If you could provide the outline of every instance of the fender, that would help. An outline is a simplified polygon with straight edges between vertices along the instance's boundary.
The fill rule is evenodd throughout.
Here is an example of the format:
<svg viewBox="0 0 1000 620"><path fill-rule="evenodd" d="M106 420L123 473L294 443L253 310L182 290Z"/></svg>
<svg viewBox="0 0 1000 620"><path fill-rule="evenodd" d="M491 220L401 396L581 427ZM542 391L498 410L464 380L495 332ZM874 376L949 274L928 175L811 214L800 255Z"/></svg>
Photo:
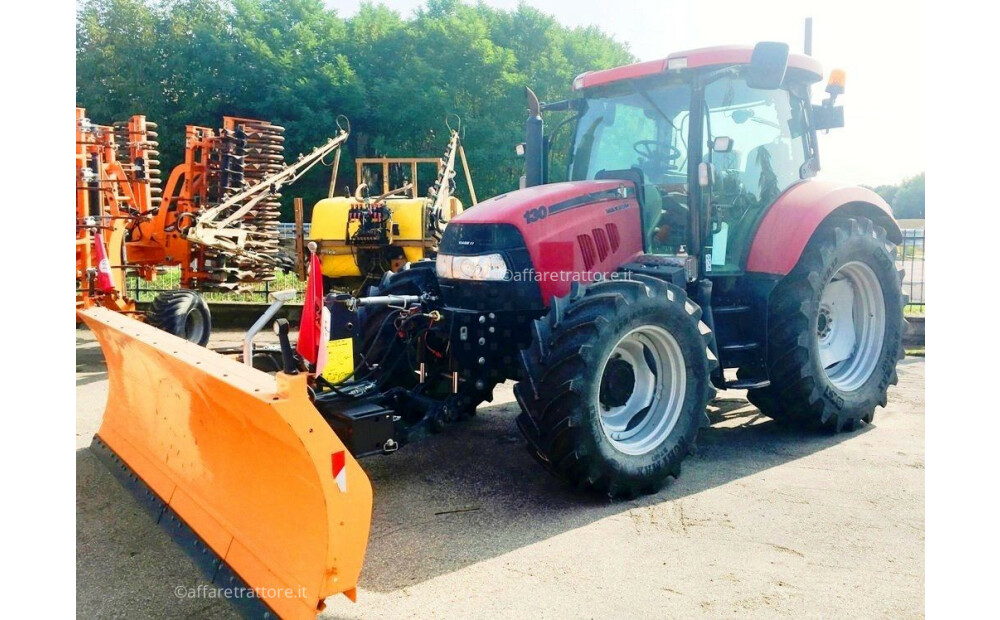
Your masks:
<svg viewBox="0 0 1000 620"><path fill-rule="evenodd" d="M892 214L890 206L877 194L870 189L823 180L807 180L793 185L773 203L759 225L749 251L746 264L746 272L785 275L792 270L817 228L831 215L860 215L871 219L886 229L888 239L897 244L902 242L902 233Z"/></svg>

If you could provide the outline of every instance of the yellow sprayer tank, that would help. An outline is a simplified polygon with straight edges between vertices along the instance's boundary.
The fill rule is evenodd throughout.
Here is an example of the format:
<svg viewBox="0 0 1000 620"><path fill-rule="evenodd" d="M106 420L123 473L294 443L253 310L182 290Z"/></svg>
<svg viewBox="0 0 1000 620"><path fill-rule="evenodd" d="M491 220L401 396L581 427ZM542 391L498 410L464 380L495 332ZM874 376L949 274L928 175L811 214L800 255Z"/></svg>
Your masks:
<svg viewBox="0 0 1000 620"><path fill-rule="evenodd" d="M310 239L319 245L323 275L329 278L343 278L358 277L363 275L357 259L360 252L372 251L380 248L363 245L351 245L349 241L359 227L358 220L350 220L350 210L365 206L353 197L335 197L321 200L314 207L311 220ZM391 214L388 247L399 247L406 262L418 261L436 250L437 241L428 229L427 221L430 212L429 201L424 198L401 198L390 197L384 200ZM456 197L449 197L448 220L462 212L463 205Z"/></svg>

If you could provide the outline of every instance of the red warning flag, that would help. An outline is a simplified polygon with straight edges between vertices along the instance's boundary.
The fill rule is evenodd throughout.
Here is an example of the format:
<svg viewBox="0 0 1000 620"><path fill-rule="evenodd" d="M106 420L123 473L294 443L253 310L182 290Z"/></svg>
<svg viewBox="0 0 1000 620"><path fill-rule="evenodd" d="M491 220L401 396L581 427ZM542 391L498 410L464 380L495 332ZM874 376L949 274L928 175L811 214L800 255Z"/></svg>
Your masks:
<svg viewBox="0 0 1000 620"><path fill-rule="evenodd" d="M306 285L302 312L296 349L300 356L311 364L315 366L319 357L319 351L322 339L323 306L324 298L320 259L317 252L313 251L310 258L310 267Z"/></svg>
<svg viewBox="0 0 1000 620"><path fill-rule="evenodd" d="M102 235L98 232L94 237L94 250L97 261L97 270L96 289L102 292L109 292L115 290L110 265Z"/></svg>

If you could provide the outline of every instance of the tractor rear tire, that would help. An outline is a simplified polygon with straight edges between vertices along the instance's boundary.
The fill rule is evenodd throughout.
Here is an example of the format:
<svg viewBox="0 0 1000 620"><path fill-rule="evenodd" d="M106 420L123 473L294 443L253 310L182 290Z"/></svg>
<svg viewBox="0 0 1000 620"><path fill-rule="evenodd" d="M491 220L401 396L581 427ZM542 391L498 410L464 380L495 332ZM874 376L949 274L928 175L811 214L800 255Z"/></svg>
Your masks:
<svg viewBox="0 0 1000 620"><path fill-rule="evenodd" d="M897 383L896 363L905 355L902 343L904 324L900 276L895 267L892 244L886 240L886 231L867 218L838 219L816 232L793 271L783 278L771 295L768 322L768 387L748 391L748 399L765 414L779 422L836 433L856 429L861 422L872 424L876 407L887 405L887 388Z"/></svg>
<svg viewBox="0 0 1000 620"><path fill-rule="evenodd" d="M157 328L201 346L207 346L211 333L211 315L208 305L198 293L190 290L174 290L160 293L155 299L147 315L147 322Z"/></svg>
<svg viewBox="0 0 1000 620"><path fill-rule="evenodd" d="M708 346L713 334L701 320L701 310L681 288L653 278L635 276L630 280L609 280L586 286L575 284L567 297L555 298L547 315L535 321L531 347L521 352L527 377L514 387L522 412L516 420L527 441L529 451L550 471L578 488L616 498L629 498L658 491L669 476L679 476L682 460L692 451L698 431L709 423L705 408L715 393L709 378L717 363Z"/></svg>

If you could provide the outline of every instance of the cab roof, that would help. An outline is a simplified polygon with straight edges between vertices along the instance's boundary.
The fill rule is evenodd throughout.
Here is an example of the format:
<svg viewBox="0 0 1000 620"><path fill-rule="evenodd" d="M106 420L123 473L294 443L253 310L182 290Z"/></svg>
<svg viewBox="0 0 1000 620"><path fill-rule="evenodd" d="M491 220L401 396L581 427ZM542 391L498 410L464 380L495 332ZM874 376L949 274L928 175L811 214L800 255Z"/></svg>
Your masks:
<svg viewBox="0 0 1000 620"><path fill-rule="evenodd" d="M716 46L672 53L665 58L637 63L605 70L586 72L576 77L573 83L574 91L624 80L642 78L672 70L690 69L713 66L749 63L753 50L753 46ZM797 54L789 54L788 67L805 71L812 82L819 81L823 74L822 65L813 57Z"/></svg>

